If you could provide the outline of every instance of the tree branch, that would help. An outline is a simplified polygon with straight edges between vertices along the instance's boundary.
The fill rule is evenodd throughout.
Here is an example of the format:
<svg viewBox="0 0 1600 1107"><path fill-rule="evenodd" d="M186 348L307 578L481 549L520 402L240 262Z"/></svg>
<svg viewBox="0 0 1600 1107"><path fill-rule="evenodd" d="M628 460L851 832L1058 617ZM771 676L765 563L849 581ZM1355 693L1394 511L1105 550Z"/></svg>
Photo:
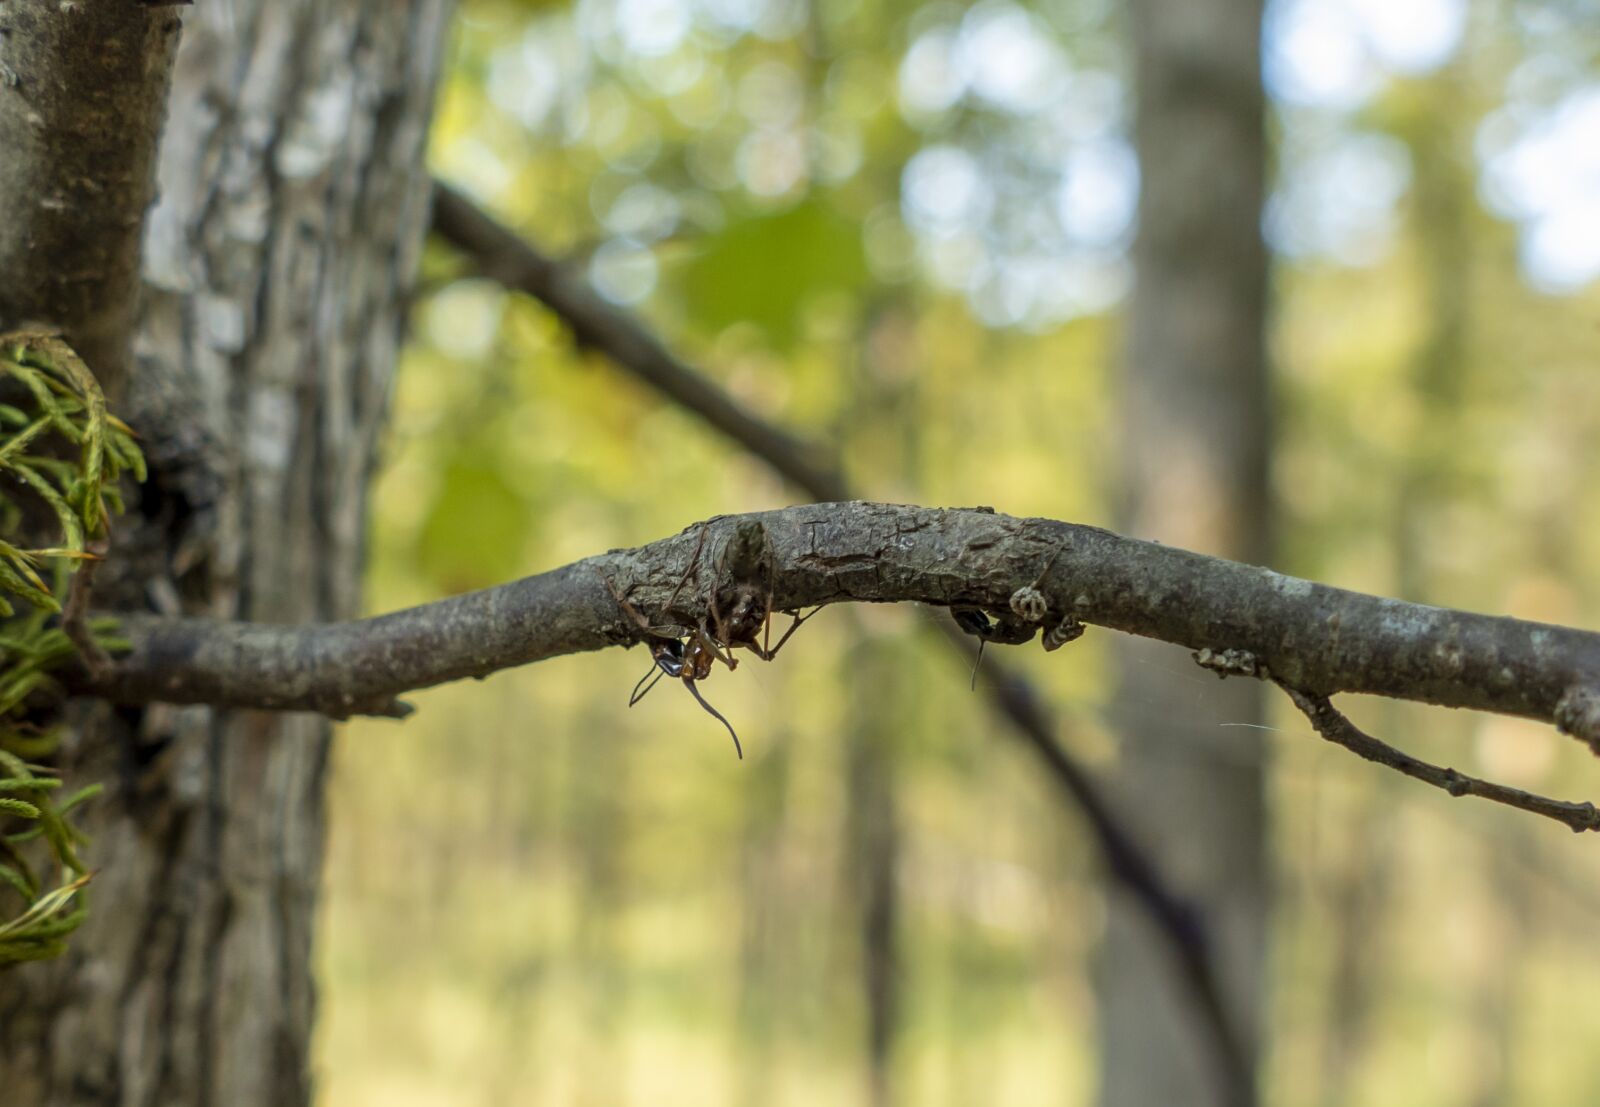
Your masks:
<svg viewBox="0 0 1600 1107"><path fill-rule="evenodd" d="M1600 664L1600 633L1373 597L1062 521L1014 518L984 509L943 509L851 502L802 506L744 516L723 516L638 549L614 551L523 580L374 618L329 625L290 627L125 615L122 628L134 647L107 678L81 689L124 702L173 701L351 714L393 712L392 698L410 690L566 654L639 641L644 634L620 609L605 585L609 579L654 623L694 627L710 613L707 589L682 586L699 550L701 580L741 529L759 523L770 547L773 609L792 610L841 602L908 602L982 610L1016 626L1010 598L1032 587L1048 602L1042 627L1070 618L1203 651L1200 661L1217 671L1270 677L1314 696L1352 691L1550 721L1592 744L1600 740L1593 707Z"/></svg>
<svg viewBox="0 0 1600 1107"><path fill-rule="evenodd" d="M1311 694L1279 681L1275 681L1306 716L1318 734L1365 759L1390 768L1445 791L1454 797L1475 796L1553 819L1578 832L1600 829L1600 812L1592 802L1577 803L1557 800L1465 775L1452 768L1441 767L1418 759L1360 730L1323 695Z"/></svg>
<svg viewBox="0 0 1600 1107"><path fill-rule="evenodd" d="M0 9L0 199L0 332L27 324L57 326L112 396L119 393L127 368L139 280L140 245L145 212L154 194L155 158L181 20L171 9L125 0L64 4L51 0L3 0Z"/></svg>
<svg viewBox="0 0 1600 1107"><path fill-rule="evenodd" d="M481 273L508 288L523 291L546 304L567 323L579 345L595 349L771 466L774 470L817 500L836 501L851 498L841 472L827 460L828 453L749 413L721 389L679 360L648 330L605 300L587 281L572 274L560 261L544 256L449 185L435 181L433 229L475 263Z"/></svg>

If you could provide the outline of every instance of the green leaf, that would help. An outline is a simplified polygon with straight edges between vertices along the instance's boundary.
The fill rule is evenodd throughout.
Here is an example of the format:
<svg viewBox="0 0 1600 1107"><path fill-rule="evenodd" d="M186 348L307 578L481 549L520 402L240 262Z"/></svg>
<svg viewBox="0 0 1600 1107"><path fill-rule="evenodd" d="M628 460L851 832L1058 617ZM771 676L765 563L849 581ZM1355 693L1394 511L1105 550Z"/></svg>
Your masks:
<svg viewBox="0 0 1600 1107"><path fill-rule="evenodd" d="M419 536L419 562L445 591L456 592L485 586L516 576L525 569L523 553L528 539L533 506L507 481L493 459L470 456L455 457L443 470L439 486Z"/></svg>
<svg viewBox="0 0 1600 1107"><path fill-rule="evenodd" d="M803 312L817 296L830 292L856 293L870 281L859 225L820 199L810 199L782 212L733 221L687 264L681 283L691 319L714 331L744 320L761 326L775 347L787 349L798 341Z"/></svg>
<svg viewBox="0 0 1600 1107"><path fill-rule="evenodd" d="M31 466L17 462L12 465L15 470L54 511L61 526L67 547L76 550L82 550L84 543L83 525L78 514L41 473Z"/></svg>
<svg viewBox="0 0 1600 1107"><path fill-rule="evenodd" d="M8 554L0 554L0 589L22 597L38 607L53 612L60 612L60 603L44 586L25 558L16 558Z"/></svg>
<svg viewBox="0 0 1600 1107"><path fill-rule="evenodd" d="M0 793L46 792L59 789L63 783L58 779L32 777L28 778L18 778L0 779Z"/></svg>
<svg viewBox="0 0 1600 1107"><path fill-rule="evenodd" d="M31 902L35 897L37 891L24 874L10 865L0 864L0 882L10 887L18 893L25 902Z"/></svg>
<svg viewBox="0 0 1600 1107"><path fill-rule="evenodd" d="M63 909L91 878L86 874L41 896L22 914L6 923L0 923L0 937L18 934Z"/></svg>
<svg viewBox="0 0 1600 1107"><path fill-rule="evenodd" d="M0 448L0 465L8 465L12 457L20 455L22 448L40 434L54 425L50 417L42 417L35 420L24 429L8 439Z"/></svg>

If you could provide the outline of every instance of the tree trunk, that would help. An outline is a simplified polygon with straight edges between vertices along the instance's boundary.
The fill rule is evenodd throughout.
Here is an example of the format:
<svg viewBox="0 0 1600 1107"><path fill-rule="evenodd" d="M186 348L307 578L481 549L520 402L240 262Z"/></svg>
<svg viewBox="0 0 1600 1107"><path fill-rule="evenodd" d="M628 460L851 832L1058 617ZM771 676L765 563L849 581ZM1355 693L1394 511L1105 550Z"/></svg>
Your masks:
<svg viewBox="0 0 1600 1107"><path fill-rule="evenodd" d="M865 1024L866 1102L871 1107L890 1107L897 1099L894 1078L894 1056L901 1004L898 875L901 835L894 741L900 719L894 710L905 703L905 690L898 674L906 659L858 627L856 640L848 656L855 714L845 739L846 810L843 840L857 933L859 985Z"/></svg>
<svg viewBox="0 0 1600 1107"><path fill-rule="evenodd" d="M1264 337L1268 265L1259 229L1265 175L1264 100L1259 78L1260 0L1140 0L1132 6L1137 82L1136 138L1141 164L1142 190L1123 402L1124 529L1131 534L1261 564L1269 554L1269 396ZM1255 724L1261 722L1261 688L1255 681L1218 681L1196 669L1181 650L1119 637L1120 681L1114 711L1122 741L1121 784L1129 809L1163 813L1140 827L1145 843L1205 911L1211 945L1249 1064L1255 1060L1265 934L1266 864L1262 758ZM1218 1101L1250 1102L1252 1088L1219 1075L1201 1052L1204 1041L1173 996L1172 974L1137 907L1114 895L1109 916L1100 999L1104 1067L1103 1104L1197 1103L1196 1088L1227 1088Z"/></svg>
<svg viewBox="0 0 1600 1107"><path fill-rule="evenodd" d="M889 1107L904 1098L896 1080L895 1052L903 1013L901 907L898 881L904 836L899 783L907 763L896 737L908 728L916 707L904 675L905 645L853 618L850 645L839 681L849 692L844 756L845 820L842 834L851 908L855 913L859 992L864 1019L865 1101L870 1107ZM852 377L853 400L839 427L851 455L902 489L912 489L922 465L916 374L907 317L899 302L889 299L871 306L857 339L858 370Z"/></svg>
<svg viewBox="0 0 1600 1107"><path fill-rule="evenodd" d="M400 338L402 316L426 221L428 186L422 155L449 0L223 0L195 6L186 16L145 251L146 294L127 414L143 435L154 466L135 511L116 528L111 565L123 605L288 623L348 616L358 608L365 493ZM0 985L0 1100L13 1105L302 1104L310 1100L308 1046L313 1003L309 937L321 862L329 725L318 717L190 708L114 712L89 712L67 757L75 780L103 779L108 792L84 813L96 869L89 922L65 960L13 970Z"/></svg>

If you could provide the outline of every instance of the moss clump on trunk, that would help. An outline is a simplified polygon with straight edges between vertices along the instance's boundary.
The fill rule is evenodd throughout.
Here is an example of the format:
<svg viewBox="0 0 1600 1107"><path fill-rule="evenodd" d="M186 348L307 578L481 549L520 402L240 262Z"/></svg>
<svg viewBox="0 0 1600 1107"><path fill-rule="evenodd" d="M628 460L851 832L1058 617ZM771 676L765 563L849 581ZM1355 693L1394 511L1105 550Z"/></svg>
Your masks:
<svg viewBox="0 0 1600 1107"><path fill-rule="evenodd" d="M99 653L117 646L114 621L85 619L87 589L95 564L108 545L111 518L123 508L116 481L127 471L142 481L145 463L130 428L108 413L99 384L82 360L59 336L43 332L18 332L0 336L0 614L6 619L0 626L0 967L59 955L87 913L83 890L92 875L77 850L86 840L69 819L74 808L98 792L98 786L81 787L62 800L63 781L36 761L51 756L60 741L59 725L51 721L62 694L52 673L79 660L80 652Z"/></svg>

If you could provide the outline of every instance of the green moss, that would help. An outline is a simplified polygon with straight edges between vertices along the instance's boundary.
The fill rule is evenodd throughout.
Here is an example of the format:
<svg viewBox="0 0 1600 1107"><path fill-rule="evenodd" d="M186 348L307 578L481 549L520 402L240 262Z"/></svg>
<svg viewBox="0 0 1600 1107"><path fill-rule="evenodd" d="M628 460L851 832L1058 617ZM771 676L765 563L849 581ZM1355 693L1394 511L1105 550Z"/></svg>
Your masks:
<svg viewBox="0 0 1600 1107"><path fill-rule="evenodd" d="M115 483L126 473L141 481L145 475L144 460L131 429L109 413L94 375L60 337L39 331L0 336L0 512L0 716L0 967L59 955L87 914L85 887L91 876L78 851L87 840L69 819L74 809L98 792L98 785L80 789L58 800L63 781L37 762L52 755L60 740L59 730L39 724L39 711L60 693L53 673L74 659L78 650L58 622L74 572L97 555L92 547L108 537L111 517L122 507ZM57 531L49 546L28 546L21 537L25 519L40 517L41 509ZM90 631L106 645L116 627L97 620ZM26 533L37 539L37 522Z"/></svg>

